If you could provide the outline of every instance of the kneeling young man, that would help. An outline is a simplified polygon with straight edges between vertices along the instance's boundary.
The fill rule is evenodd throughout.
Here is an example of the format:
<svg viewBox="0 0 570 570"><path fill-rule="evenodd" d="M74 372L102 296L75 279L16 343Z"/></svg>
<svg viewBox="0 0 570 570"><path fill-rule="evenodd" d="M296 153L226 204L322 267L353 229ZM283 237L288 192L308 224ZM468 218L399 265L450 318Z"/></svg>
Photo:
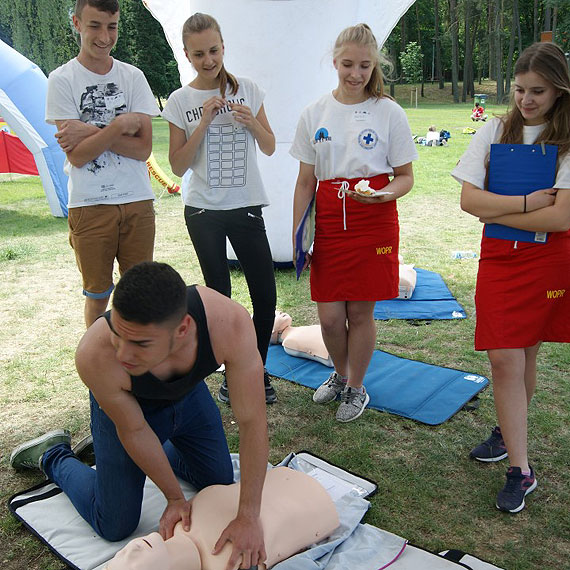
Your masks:
<svg viewBox="0 0 570 570"><path fill-rule="evenodd" d="M262 363L251 318L243 307L211 289L199 286L187 287L178 273L167 264L145 261L127 271L116 286L111 309L90 327L81 340L76 353L76 366L82 380L90 390L91 408L91 427L97 466L96 471L81 463L71 450L68 433L54 432L21 445L12 452L11 463L15 468L36 464L66 493L82 517L104 538L115 541L129 536L138 525L146 475L158 486L168 501L160 521L160 532L164 539L170 538L177 521L189 530L191 505L184 497L176 476L189 481L198 489L215 484L233 483L233 470L219 411L203 379L224 363L233 408L240 434L241 486L237 516L227 525L220 538L220 548L229 540L232 544L232 563L240 558L256 564L265 558L262 529L259 517L262 488L267 465L268 448Z"/></svg>

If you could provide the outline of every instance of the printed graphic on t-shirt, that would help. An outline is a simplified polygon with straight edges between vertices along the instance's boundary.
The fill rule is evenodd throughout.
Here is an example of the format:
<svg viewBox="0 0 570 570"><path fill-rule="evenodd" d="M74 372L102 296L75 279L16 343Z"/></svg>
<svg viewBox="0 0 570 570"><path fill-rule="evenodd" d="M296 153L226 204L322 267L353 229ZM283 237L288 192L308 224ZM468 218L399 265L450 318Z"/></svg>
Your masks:
<svg viewBox="0 0 570 570"><path fill-rule="evenodd" d="M369 150L373 149L376 145L379 138L377 133L372 129L365 129L359 133L358 138L358 142L361 147Z"/></svg>
<svg viewBox="0 0 570 570"><path fill-rule="evenodd" d="M106 83L87 86L80 99L80 121L102 128L110 124L113 119L118 115L126 111L126 103L124 93L115 83ZM88 170L94 174L113 163L120 164L120 156L111 152L106 151L86 165Z"/></svg>
<svg viewBox="0 0 570 570"><path fill-rule="evenodd" d="M313 144L326 142L332 140L332 138L329 134L328 130L324 127L320 127L316 132L314 136L313 143Z"/></svg>
<svg viewBox="0 0 570 570"><path fill-rule="evenodd" d="M208 170L207 175L208 187L228 187L245 186L247 174L247 154L248 142L246 128L227 124L209 124L206 145Z"/></svg>

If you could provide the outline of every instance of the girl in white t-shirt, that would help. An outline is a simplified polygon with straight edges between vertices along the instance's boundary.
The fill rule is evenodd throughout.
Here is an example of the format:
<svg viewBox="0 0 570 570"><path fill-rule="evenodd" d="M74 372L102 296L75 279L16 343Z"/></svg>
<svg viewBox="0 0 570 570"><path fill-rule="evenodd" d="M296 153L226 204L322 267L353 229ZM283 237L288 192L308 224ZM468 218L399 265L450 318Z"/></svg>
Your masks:
<svg viewBox="0 0 570 570"><path fill-rule="evenodd" d="M475 337L475 350L486 350L491 364L495 405L499 425L494 428L490 438L472 450L471 457L484 462L494 462L509 457L506 486L497 495L496 508L513 513L524 509L524 497L536 488L537 483L527 455L527 409L535 390L537 355L542 342L570 342L570 78L564 52L553 43L537 43L524 50L515 66L514 107L503 117L493 119L478 131L452 174L462 184L461 207L484 222L498 224L532 232L548 232L546 244L490 237L483 233L475 299L477 318ZM524 195L502 195L487 191L488 170L490 147L492 143L517 144L543 143L558 146L558 161L554 186Z"/></svg>
<svg viewBox="0 0 570 570"><path fill-rule="evenodd" d="M399 231L396 200L409 192L413 184L412 161L418 157L405 113L392 99L385 95L377 43L371 30L365 23L344 29L335 42L333 61L338 73L338 87L304 110L299 122L290 154L301 162L294 197L294 229L298 226L304 211L316 192L316 219L314 248L306 263L311 266L311 297L317 304L323 339L335 366L330 378L314 393L313 400L318 403L331 402L341 393L341 404L336 413L337 421L346 422L359 418L370 399L362 383L375 346L376 334L373 312L375 301L398 297L398 253Z"/></svg>
<svg viewBox="0 0 570 570"><path fill-rule="evenodd" d="M272 258L261 209L269 203L257 165L256 146L267 156L275 151L275 138L268 122L263 105L264 92L248 78L237 78L227 72L223 64L224 46L219 25L213 17L197 12L185 22L182 31L185 54L197 73L194 80L171 94L162 115L170 125L169 160L174 173L180 176L191 170L183 188L186 225L203 273L206 285L230 297L231 284L226 252L226 237L230 241L247 281L253 308L253 321L257 336L258 349L265 364L274 319L276 292ZM266 401L271 404L277 398L265 372ZM222 401L229 402L228 386L225 379L217 397Z"/></svg>

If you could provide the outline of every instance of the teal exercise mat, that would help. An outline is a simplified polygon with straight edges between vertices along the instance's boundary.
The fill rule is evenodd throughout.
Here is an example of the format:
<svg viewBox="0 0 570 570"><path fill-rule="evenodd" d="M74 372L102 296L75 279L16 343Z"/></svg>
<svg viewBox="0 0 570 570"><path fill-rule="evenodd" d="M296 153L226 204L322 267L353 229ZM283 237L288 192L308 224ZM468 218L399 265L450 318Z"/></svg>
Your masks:
<svg viewBox="0 0 570 570"><path fill-rule="evenodd" d="M381 320L400 319L407 320L448 320L463 319L467 317L465 310L457 301L439 274L431 271L416 268L417 278L415 289L410 299L393 299L376 302L374 310L374 320Z"/></svg>
<svg viewBox="0 0 570 570"><path fill-rule="evenodd" d="M364 381L370 398L368 407L398 415L431 425L441 424L463 408L465 404L485 388L489 382L486 377L472 373L428 364L395 356L379 350L375 350ZM327 379L332 369L312 360L287 355L281 345L270 345L266 365L269 374L315 389Z"/></svg>

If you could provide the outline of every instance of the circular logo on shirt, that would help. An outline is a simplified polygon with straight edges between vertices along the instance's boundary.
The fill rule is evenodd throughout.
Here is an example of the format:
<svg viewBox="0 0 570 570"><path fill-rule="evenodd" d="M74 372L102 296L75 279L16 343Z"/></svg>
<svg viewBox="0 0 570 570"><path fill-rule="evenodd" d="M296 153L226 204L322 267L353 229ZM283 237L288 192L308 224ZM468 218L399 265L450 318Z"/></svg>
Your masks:
<svg viewBox="0 0 570 570"><path fill-rule="evenodd" d="M358 142L361 147L365 149L370 150L374 148L377 144L378 140L378 136L376 132L372 129L364 129L358 136Z"/></svg>
<svg viewBox="0 0 570 570"><path fill-rule="evenodd" d="M327 129L323 127L320 127L316 132L314 138L314 143L319 143L332 140Z"/></svg>

